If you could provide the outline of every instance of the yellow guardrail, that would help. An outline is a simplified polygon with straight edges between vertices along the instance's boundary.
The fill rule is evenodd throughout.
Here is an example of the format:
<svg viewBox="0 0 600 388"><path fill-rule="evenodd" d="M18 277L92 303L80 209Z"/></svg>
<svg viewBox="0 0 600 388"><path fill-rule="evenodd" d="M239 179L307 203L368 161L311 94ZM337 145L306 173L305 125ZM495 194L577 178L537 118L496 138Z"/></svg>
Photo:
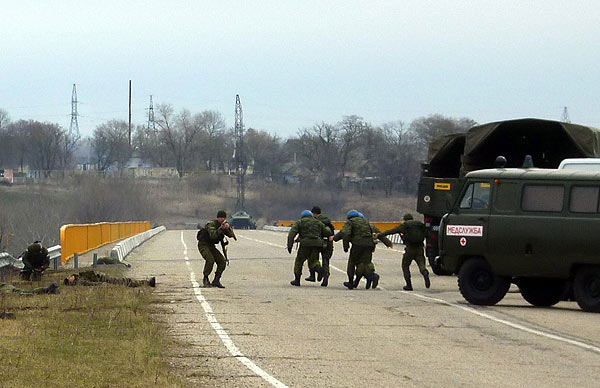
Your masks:
<svg viewBox="0 0 600 388"><path fill-rule="evenodd" d="M378 228L382 232L395 227L401 224L401 222L369 222L373 225ZM295 221L291 220L277 220L277 226L281 226L285 227L292 226ZM337 230L341 230L346 221L332 221L333 226Z"/></svg>
<svg viewBox="0 0 600 388"><path fill-rule="evenodd" d="M106 222L91 224L69 224L61 226L60 230L61 250L61 263L64 265L75 253L82 254L105 244L138 234L149 230L151 225L149 221L144 221L140 222L118 222L110 223Z"/></svg>

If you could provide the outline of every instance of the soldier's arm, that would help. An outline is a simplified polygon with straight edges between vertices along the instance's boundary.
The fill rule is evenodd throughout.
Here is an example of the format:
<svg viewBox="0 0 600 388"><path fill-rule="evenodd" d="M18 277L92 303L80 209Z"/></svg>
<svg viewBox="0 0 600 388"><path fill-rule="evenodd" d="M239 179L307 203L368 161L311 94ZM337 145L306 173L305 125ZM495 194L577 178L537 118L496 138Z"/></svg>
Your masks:
<svg viewBox="0 0 600 388"><path fill-rule="evenodd" d="M324 237L328 237L333 235L333 229L332 229L324 224L322 222L321 225L321 235Z"/></svg>
<svg viewBox="0 0 600 388"><path fill-rule="evenodd" d="M293 246L295 238L298 233L298 221L292 225L292 226L288 234L287 247L289 252Z"/></svg>
<svg viewBox="0 0 600 388"><path fill-rule="evenodd" d="M386 236L391 235L397 233L404 233L404 225L403 223L398 226L394 228L387 230L379 234L379 236Z"/></svg>
<svg viewBox="0 0 600 388"><path fill-rule="evenodd" d="M208 224L207 229L208 235L211 240L220 240L223 236L224 234L222 229L216 226L214 222L212 222Z"/></svg>
<svg viewBox="0 0 600 388"><path fill-rule="evenodd" d="M341 231L338 232L334 237L334 241L338 241L342 239L350 239L352 227L349 221L347 221L344 225Z"/></svg>

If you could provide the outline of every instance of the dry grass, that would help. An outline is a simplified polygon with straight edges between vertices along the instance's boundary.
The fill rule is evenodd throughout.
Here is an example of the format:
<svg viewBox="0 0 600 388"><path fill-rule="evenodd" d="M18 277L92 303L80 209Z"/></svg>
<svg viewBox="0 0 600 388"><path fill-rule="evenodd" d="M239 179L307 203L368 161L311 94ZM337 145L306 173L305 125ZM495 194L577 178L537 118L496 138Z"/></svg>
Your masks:
<svg viewBox="0 0 600 388"><path fill-rule="evenodd" d="M0 320L0 387L7 387L106 387L180 387L184 385L165 362L167 349L173 345L164 327L151 320L153 299L152 288L129 288L112 285L90 287L78 286L72 287L60 286L60 295L36 295L32 296L0 295L0 311L14 312L15 318ZM43 277L43 286L53 281L59 283L66 273L59 272ZM22 288L32 288L32 283L15 283ZM123 269L113 268L111 272L115 275Z"/></svg>

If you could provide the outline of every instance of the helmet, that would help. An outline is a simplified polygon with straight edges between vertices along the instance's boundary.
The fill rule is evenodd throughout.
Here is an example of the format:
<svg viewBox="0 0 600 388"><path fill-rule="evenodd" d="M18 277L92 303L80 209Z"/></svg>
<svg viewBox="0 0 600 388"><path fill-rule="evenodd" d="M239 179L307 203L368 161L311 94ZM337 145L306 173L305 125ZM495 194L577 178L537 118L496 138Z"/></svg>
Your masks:
<svg viewBox="0 0 600 388"><path fill-rule="evenodd" d="M304 210L303 212L302 210L301 217L309 216L312 216L313 215L311 211L309 210Z"/></svg>
<svg viewBox="0 0 600 388"><path fill-rule="evenodd" d="M412 215L413 214L407 213L405 215L404 213L403 220L405 221L412 220L414 219Z"/></svg>
<svg viewBox="0 0 600 388"><path fill-rule="evenodd" d="M226 212L223 210L219 210L216 217L219 218L226 218Z"/></svg>
<svg viewBox="0 0 600 388"><path fill-rule="evenodd" d="M361 218L365 218L363 214L360 212L358 212L358 216Z"/></svg>
<svg viewBox="0 0 600 388"><path fill-rule="evenodd" d="M360 215L360 213L356 210L350 210L347 214L347 219L349 219L353 217L359 217Z"/></svg>

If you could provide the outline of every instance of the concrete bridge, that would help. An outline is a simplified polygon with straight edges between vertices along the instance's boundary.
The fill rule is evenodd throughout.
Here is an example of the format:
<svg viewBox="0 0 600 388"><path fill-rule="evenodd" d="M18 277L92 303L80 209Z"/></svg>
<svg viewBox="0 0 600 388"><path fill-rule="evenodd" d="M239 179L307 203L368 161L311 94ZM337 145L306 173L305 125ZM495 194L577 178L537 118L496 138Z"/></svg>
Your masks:
<svg viewBox="0 0 600 388"><path fill-rule="evenodd" d="M402 291L403 281L400 265L402 246L390 250L378 245L374 257L377 272L381 274L380 288L373 290L347 290L344 286L347 254L336 243L329 286L325 288L316 283L303 282L301 287L290 287L294 257L285 250L286 234L266 231L237 231L239 241L229 244L230 264L222 278L225 289L199 288L204 262L196 248L195 230L170 230L161 233L134 250L126 259L133 265L129 271L136 277L157 276L156 292L162 300L157 311L157 318L168 322L171 332L182 344L170 361L177 367L185 368L189 378L200 386L226 387L532 387L597 386L600 375L600 333L597 314L583 313L574 302L562 302L551 308L537 308L527 305L515 288L495 307L468 306L458 291L455 277L432 277L432 288L425 289L417 269L413 263L414 292Z"/></svg>

